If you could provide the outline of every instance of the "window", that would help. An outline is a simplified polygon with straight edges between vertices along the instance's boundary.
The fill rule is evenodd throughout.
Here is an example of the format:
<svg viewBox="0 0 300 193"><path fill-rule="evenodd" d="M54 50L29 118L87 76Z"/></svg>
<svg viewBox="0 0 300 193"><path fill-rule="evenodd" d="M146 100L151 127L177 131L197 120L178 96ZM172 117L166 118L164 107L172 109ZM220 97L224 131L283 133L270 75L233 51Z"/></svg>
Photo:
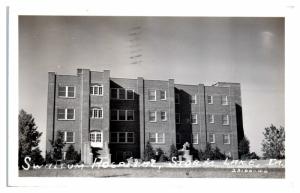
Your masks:
<svg viewBox="0 0 300 193"><path fill-rule="evenodd" d="M114 99L118 99L118 89L114 88L112 88L111 91L111 98Z"/></svg>
<svg viewBox="0 0 300 193"><path fill-rule="evenodd" d="M74 136L75 138L74 132L66 131L64 133L64 142L67 143L74 143Z"/></svg>
<svg viewBox="0 0 300 193"><path fill-rule="evenodd" d="M192 140L192 144L198 144L198 133L193 133L191 138Z"/></svg>
<svg viewBox="0 0 300 193"><path fill-rule="evenodd" d="M58 89L58 96L60 97L71 98L75 98L75 87L73 86L59 86Z"/></svg>
<svg viewBox="0 0 300 193"><path fill-rule="evenodd" d="M208 122L210 123L214 123L214 115L212 114L208 114Z"/></svg>
<svg viewBox="0 0 300 193"><path fill-rule="evenodd" d="M191 96L191 100L190 103L195 104L197 104L197 98L196 94Z"/></svg>
<svg viewBox="0 0 300 193"><path fill-rule="evenodd" d="M224 105L228 105L228 97L226 96L222 96L221 99L221 104Z"/></svg>
<svg viewBox="0 0 300 193"><path fill-rule="evenodd" d="M165 141L165 134L163 133L149 133L149 142L152 143L164 143Z"/></svg>
<svg viewBox="0 0 300 193"><path fill-rule="evenodd" d="M161 121L167 121L167 112L165 111L161 111Z"/></svg>
<svg viewBox="0 0 300 193"><path fill-rule="evenodd" d="M175 118L176 124L180 124L180 113L176 113L176 117Z"/></svg>
<svg viewBox="0 0 300 193"><path fill-rule="evenodd" d="M102 141L102 132L98 131L93 131L95 132L91 132L90 135L90 141L96 143L101 143Z"/></svg>
<svg viewBox="0 0 300 193"><path fill-rule="evenodd" d="M111 99L124 100L134 100L134 90L132 89L116 88L111 88Z"/></svg>
<svg viewBox="0 0 300 193"><path fill-rule="evenodd" d="M148 94L149 101L156 101L156 90L150 90L149 89Z"/></svg>
<svg viewBox="0 0 300 193"><path fill-rule="evenodd" d="M208 102L208 104L213 104L213 96L207 96Z"/></svg>
<svg viewBox="0 0 300 193"><path fill-rule="evenodd" d="M180 103L180 99L179 94L175 94L175 104L179 104Z"/></svg>
<svg viewBox="0 0 300 193"><path fill-rule="evenodd" d="M111 142L114 143L134 143L134 133L132 132L112 132L111 135Z"/></svg>
<svg viewBox="0 0 300 193"><path fill-rule="evenodd" d="M90 111L90 118L93 118L97 119L101 118L102 120L103 116L103 109L101 108L92 108Z"/></svg>
<svg viewBox="0 0 300 193"><path fill-rule="evenodd" d="M149 114L149 121L152 122L156 122L156 112L154 111L150 111Z"/></svg>
<svg viewBox="0 0 300 193"><path fill-rule="evenodd" d="M119 110L119 120L124 121L126 120L126 110Z"/></svg>
<svg viewBox="0 0 300 193"><path fill-rule="evenodd" d="M65 108L67 109L59 109L61 108L57 109L57 119L60 120L75 120L75 109L71 109Z"/></svg>
<svg viewBox="0 0 300 193"><path fill-rule="evenodd" d="M90 94L93 95L103 96L103 85L94 85L90 87Z"/></svg>
<svg viewBox="0 0 300 193"><path fill-rule="evenodd" d="M222 118L222 124L225 125L229 125L229 116L227 115L223 115Z"/></svg>
<svg viewBox="0 0 300 193"><path fill-rule="evenodd" d="M161 90L160 93L160 99L162 100L166 100L166 91L165 90Z"/></svg>
<svg viewBox="0 0 300 193"><path fill-rule="evenodd" d="M208 136L209 143L215 143L215 134L209 133L209 138Z"/></svg>
<svg viewBox="0 0 300 193"><path fill-rule="evenodd" d="M134 110L111 110L111 120L114 121L133 121L135 120L134 115Z"/></svg>
<svg viewBox="0 0 300 193"><path fill-rule="evenodd" d="M191 120L192 124L197 124L197 114L191 114Z"/></svg>
<svg viewBox="0 0 300 193"><path fill-rule="evenodd" d="M226 144L230 144L230 135L228 134L224 134L223 137L223 143Z"/></svg>
<svg viewBox="0 0 300 193"><path fill-rule="evenodd" d="M127 98L126 96L127 100L133 100L134 98L134 91L132 90L128 89L126 90L127 94Z"/></svg>

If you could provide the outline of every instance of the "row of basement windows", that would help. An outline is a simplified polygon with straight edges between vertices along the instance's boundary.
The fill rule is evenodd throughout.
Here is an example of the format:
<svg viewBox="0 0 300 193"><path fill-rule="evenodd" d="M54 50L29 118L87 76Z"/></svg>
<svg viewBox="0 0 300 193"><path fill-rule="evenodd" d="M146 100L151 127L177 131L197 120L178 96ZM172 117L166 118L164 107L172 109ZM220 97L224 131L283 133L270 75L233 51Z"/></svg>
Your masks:
<svg viewBox="0 0 300 193"><path fill-rule="evenodd" d="M132 89L116 88L111 88L111 98L113 99L126 100L134 100L134 90ZM73 86L59 86L58 91L58 96L60 97L71 98L75 98L75 87ZM160 100L167 100L166 90L148 90L148 97L149 101L156 101L157 99L157 92L160 94L158 95ZM90 87L90 94L92 95L96 95L103 96L103 85L94 85ZM221 104L224 105L228 105L228 96L221 96ZM190 97L190 103L193 104L197 104L197 97L198 96L194 95ZM208 104L214 104L214 96L209 95L208 94L207 99ZM175 104L180 104L180 99L179 94L175 94Z"/></svg>
<svg viewBox="0 0 300 193"><path fill-rule="evenodd" d="M111 143L134 143L134 132L112 132L111 135ZM165 133L149 133L149 142L152 143L165 143ZM63 132L63 136L64 142L69 143L74 143L75 141L75 133L70 131L65 131ZM91 132L90 135L90 141L93 142L102 142L102 132ZM194 145L199 143L199 134L194 132L191 136L191 141ZM208 136L208 142L212 144L216 142L214 133L209 133ZM223 143L226 144L230 144L230 134L223 134ZM176 136L177 140L177 144L181 142L179 133Z"/></svg>
<svg viewBox="0 0 300 193"><path fill-rule="evenodd" d="M134 114L135 110L111 110L111 120L114 121L134 121L135 119ZM75 120L75 109L71 109L65 108L67 109L59 109L61 108L57 109L57 116L58 120ZM90 110L90 118L98 119L102 119L103 117L103 108L101 108L95 107ZM152 122L157 122L157 112L155 111L149 111L149 121ZM160 120L163 121L167 121L168 117L166 111L160 111ZM229 125L229 115L222 115L222 124L225 125ZM197 124L198 122L197 114L191 114L191 123L193 124ZM215 123L214 115L212 114L208 114L208 122L211 123ZM176 117L175 118L176 124L180 124L181 120L180 115L180 113L176 113Z"/></svg>

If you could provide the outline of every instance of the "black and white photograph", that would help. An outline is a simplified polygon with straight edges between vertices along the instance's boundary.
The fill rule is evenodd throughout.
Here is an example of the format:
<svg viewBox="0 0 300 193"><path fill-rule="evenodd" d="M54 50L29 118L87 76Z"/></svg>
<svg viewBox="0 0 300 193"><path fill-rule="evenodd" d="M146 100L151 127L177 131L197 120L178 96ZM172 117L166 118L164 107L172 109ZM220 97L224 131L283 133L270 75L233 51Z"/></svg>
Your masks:
<svg viewBox="0 0 300 193"><path fill-rule="evenodd" d="M227 191L260 192L293 192L298 186L295 180L298 166L297 141L297 97L297 70L292 68L298 63L293 59L294 49L290 46L297 41L297 30L293 29L297 7L294 3L274 4L232 4L224 2L219 4L159 3L132 4L123 3L85 4L41 5L34 6L24 3L8 4L5 8L6 38L5 58L6 64L4 73L6 111L0 122L6 124L5 134L1 134L1 145L6 153L4 167L7 188L37 188L36 192L47 186L52 193L61 188L70 188L77 191L156 192Z"/></svg>
<svg viewBox="0 0 300 193"><path fill-rule="evenodd" d="M35 176L90 177L148 177L237 178L285 178L285 131L284 108L284 18L276 17L180 17L52 16L19 16L19 94L20 98L19 111L19 173L21 177Z"/></svg>

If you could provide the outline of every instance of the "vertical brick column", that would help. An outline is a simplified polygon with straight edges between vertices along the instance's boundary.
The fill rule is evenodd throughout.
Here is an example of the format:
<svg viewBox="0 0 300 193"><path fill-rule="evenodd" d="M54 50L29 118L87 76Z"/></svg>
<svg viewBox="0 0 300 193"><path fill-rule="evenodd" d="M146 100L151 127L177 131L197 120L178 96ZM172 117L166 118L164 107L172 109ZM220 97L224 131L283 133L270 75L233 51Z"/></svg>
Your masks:
<svg viewBox="0 0 300 193"><path fill-rule="evenodd" d="M90 151L88 147L90 147L89 136L89 118L90 98L90 71L87 69L78 69L79 82L80 88L80 92L81 100L79 105L81 106L81 112L75 112L80 114L79 116L81 120L80 131L80 132L81 138L80 136L81 150L81 160L85 162L88 162L90 154Z"/></svg>
<svg viewBox="0 0 300 193"><path fill-rule="evenodd" d="M206 113L206 104L205 89L203 84L199 84L198 87L198 94L199 98L197 102L199 105L200 112L199 119L200 128L199 137L200 148L201 150L205 150L206 146L207 138L207 125L206 120L207 122Z"/></svg>
<svg viewBox="0 0 300 193"><path fill-rule="evenodd" d="M168 136L171 138L171 143L175 145L176 147L176 131L175 114L175 92L174 83L174 79L169 79L168 82L168 89L169 97L168 95L169 107L169 111L168 115L169 121L169 128L171 132L170 131L171 135L172 136Z"/></svg>
<svg viewBox="0 0 300 193"><path fill-rule="evenodd" d="M108 158L110 163L111 159L110 152L108 144L109 144L110 128L110 71L108 70L104 70L103 73L103 122L102 127L103 135L103 139L104 147L103 149L104 155L105 153Z"/></svg>
<svg viewBox="0 0 300 193"><path fill-rule="evenodd" d="M49 141L49 139L54 140L55 124L55 99L56 81L56 76L54 72L49 72L48 75L48 90L47 109L47 127L46 134L47 138L46 145L46 151L50 151L51 149L51 145Z"/></svg>
<svg viewBox="0 0 300 193"><path fill-rule="evenodd" d="M138 102L139 108L139 115L140 133L140 156L142 160L144 158L145 140L145 116L144 99L144 81L142 77L138 77L137 82L137 93L139 97L138 96L139 104Z"/></svg>

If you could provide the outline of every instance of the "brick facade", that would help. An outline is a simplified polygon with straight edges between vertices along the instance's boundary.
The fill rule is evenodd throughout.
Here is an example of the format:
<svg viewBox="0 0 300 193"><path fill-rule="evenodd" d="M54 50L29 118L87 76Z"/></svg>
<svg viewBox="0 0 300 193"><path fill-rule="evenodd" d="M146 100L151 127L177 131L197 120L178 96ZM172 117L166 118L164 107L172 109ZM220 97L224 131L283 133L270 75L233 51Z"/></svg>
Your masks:
<svg viewBox="0 0 300 193"><path fill-rule="evenodd" d="M65 132L66 145L64 151L72 144L81 155L81 160L88 164L91 160L91 148L100 147L99 154L113 162L123 161L128 157L143 158L146 143L150 141L154 149L160 148L168 154L171 144L175 145L180 149L185 142L190 142L195 149L204 150L207 142L211 142L213 147L218 146L223 153L230 154L234 159L238 159L238 142L244 136L243 129L240 84L220 82L212 86L206 86L202 84L192 85L175 84L173 78L166 81L158 80L146 80L141 77L136 79L110 78L110 71L97 72L86 69L77 69L77 75L58 75L53 72L48 73L47 133L46 151L51 151L51 144L47 141L55 139L57 130Z"/></svg>

